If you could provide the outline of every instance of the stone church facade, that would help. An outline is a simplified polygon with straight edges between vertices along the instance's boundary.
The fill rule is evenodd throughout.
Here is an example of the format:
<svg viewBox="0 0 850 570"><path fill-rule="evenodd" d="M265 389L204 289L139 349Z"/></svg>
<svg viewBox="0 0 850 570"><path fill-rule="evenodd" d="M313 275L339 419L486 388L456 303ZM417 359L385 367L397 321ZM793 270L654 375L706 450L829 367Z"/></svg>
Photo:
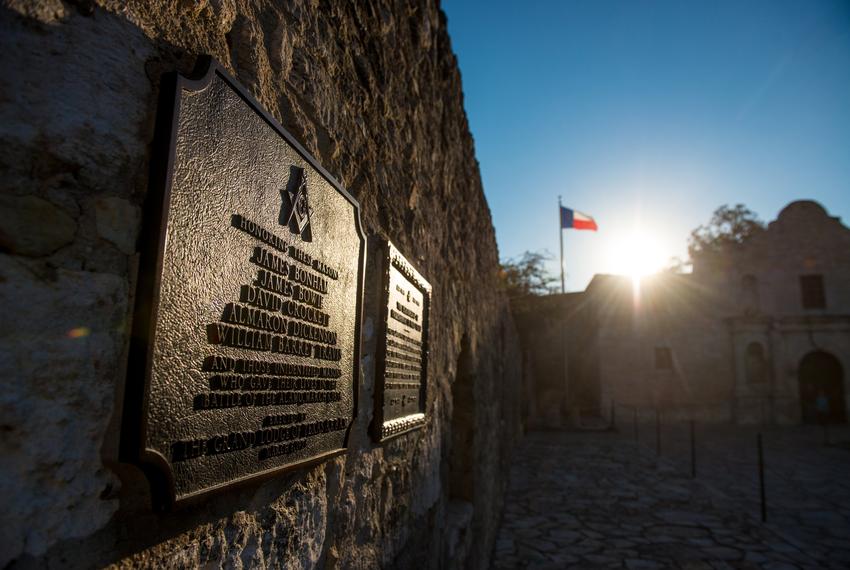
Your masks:
<svg viewBox="0 0 850 570"><path fill-rule="evenodd" d="M659 410L666 418L743 423L783 423L846 422L850 392L846 373L850 367L850 230L813 200L790 203L768 227L739 248L724 255L697 259L692 274L661 274L643 279L638 287L628 277L597 274L583 293L534 299L529 314L545 315L533 328L518 314L528 360L538 384L530 389L534 411L530 416L550 425L576 422L582 411L631 417L634 412L649 419ZM562 358L545 360L545 354L559 354Z"/></svg>
<svg viewBox="0 0 850 570"><path fill-rule="evenodd" d="M661 275L644 280L638 293L629 279L598 276L585 293L596 308L600 396L603 403L659 409L675 414L742 423L764 422L783 423L846 421L849 393L845 371L850 367L850 230L813 201L798 201L788 205L768 227L738 249L721 256L696 260L692 275Z"/></svg>

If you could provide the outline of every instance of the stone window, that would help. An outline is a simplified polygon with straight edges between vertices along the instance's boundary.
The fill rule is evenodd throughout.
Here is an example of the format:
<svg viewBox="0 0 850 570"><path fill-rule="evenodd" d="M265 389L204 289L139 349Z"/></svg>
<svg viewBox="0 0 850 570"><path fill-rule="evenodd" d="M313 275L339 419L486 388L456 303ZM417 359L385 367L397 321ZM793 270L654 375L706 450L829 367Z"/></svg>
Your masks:
<svg viewBox="0 0 850 570"><path fill-rule="evenodd" d="M746 374L747 382L753 384L758 384L766 382L767 378L767 368L763 345L757 342L751 342L746 349Z"/></svg>
<svg viewBox="0 0 850 570"><path fill-rule="evenodd" d="M800 276L800 281L802 301L802 305L804 309L821 309L826 308L826 303L823 280L823 276L818 274L813 275L804 275Z"/></svg>
<svg viewBox="0 0 850 570"><path fill-rule="evenodd" d="M673 368L672 353L670 347L655 347L655 368L658 370L672 370Z"/></svg>

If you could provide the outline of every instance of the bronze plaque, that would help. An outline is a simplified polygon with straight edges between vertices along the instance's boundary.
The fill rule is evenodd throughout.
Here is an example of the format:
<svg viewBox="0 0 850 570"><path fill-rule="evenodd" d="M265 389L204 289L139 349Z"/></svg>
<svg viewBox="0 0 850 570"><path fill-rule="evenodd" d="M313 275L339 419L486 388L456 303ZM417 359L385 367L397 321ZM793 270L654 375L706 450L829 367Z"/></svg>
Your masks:
<svg viewBox="0 0 850 570"><path fill-rule="evenodd" d="M175 76L164 82L158 132L165 155L153 165L165 167L152 175L152 191L146 231L124 415L122 450L126 459L141 463L149 475L159 504L180 503L206 492L332 456L345 449L356 406L365 243L358 203L220 66L206 58L204 74L196 79Z"/></svg>
<svg viewBox="0 0 850 570"><path fill-rule="evenodd" d="M428 322L431 294L431 286L413 266L406 260L392 243L386 241L383 245L384 253L384 280L381 324L383 333L379 340L375 395L375 411L372 426L372 438L382 441L422 426L425 421L428 342Z"/></svg>

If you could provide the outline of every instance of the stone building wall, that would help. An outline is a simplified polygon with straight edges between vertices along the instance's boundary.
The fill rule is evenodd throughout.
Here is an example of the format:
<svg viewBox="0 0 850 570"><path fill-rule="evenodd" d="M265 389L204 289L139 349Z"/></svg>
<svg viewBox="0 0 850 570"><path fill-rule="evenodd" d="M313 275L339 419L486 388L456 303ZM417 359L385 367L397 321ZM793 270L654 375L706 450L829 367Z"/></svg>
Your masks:
<svg viewBox="0 0 850 570"><path fill-rule="evenodd" d="M598 379L598 361L584 356L596 351L597 338L590 306L584 293L568 293L542 296L528 296L512 300L512 310L520 335L524 358L530 371L526 376L524 420L527 428L555 428L570 424L572 418L578 413L599 415L600 397Z"/></svg>
<svg viewBox="0 0 850 570"><path fill-rule="evenodd" d="M719 256L697 258L691 275L660 275L643 280L639 303L629 302L630 281L626 278L598 276L587 289L588 302L598 307L596 328L599 339L600 384L604 401L642 408L661 408L671 419L692 417L713 421L797 423L804 421L800 367L805 356L821 351L835 358L843 370L842 389L835 392L838 408L850 409L850 230L817 203L804 200L791 203L761 232L739 247ZM807 308L802 303L801 276L820 275L826 303L821 308ZM757 344L762 355L759 378L754 378L746 350ZM658 369L653 353L656 348L670 348L672 368Z"/></svg>
<svg viewBox="0 0 850 570"><path fill-rule="evenodd" d="M511 314L497 286L498 252L463 106L460 76L438 3L429 1L329 2L172 1L7 0L0 9L0 42L4 86L0 103L0 186L0 299L6 313L0 333L0 423L0 491L4 498L0 528L0 565L22 568L63 567L316 567L486 567L494 535L513 441L518 432L522 362ZM170 71L190 72L200 54L213 55L360 201L366 234L392 239L433 285L426 427L380 446L366 435L372 415L379 281L375 262L368 254L358 413L347 453L324 463L213 496L198 505L170 513L152 511L147 481L138 469L115 461L138 257L137 241L148 184L149 157L160 77Z"/></svg>
<svg viewBox="0 0 850 570"><path fill-rule="evenodd" d="M850 230L814 201L799 201L789 204L767 228L737 248L717 256L697 258L692 275L660 274L642 279L638 292L628 276L597 275L583 293L573 295L572 305L587 307L583 312L550 310L551 300L535 299L536 312L547 315L549 329L571 331L570 350L586 346L576 354L593 371L589 384L596 382L602 411L614 406L628 417L636 407L640 416L650 420L658 409L669 420L732 421L740 423L795 423L814 420L803 413L822 388L832 403L827 417L843 422L850 414ZM825 303L819 307L803 306L801 276L820 275ZM828 370L830 359L839 370L835 383L822 377L804 378L803 361L814 353ZM534 402L543 403L577 398L552 384L534 390ZM518 319L524 342L540 346L532 331ZM552 347L541 356L532 352L533 366L546 367L545 359L558 351ZM666 351L670 361L662 363L657 351ZM755 347L759 359L747 353Z"/></svg>
<svg viewBox="0 0 850 570"><path fill-rule="evenodd" d="M728 330L720 315L724 314L724 298L704 283L690 275L662 274L643 278L637 291L630 277L598 276L587 290L597 311L596 329L599 336L597 357L600 363L599 379L603 402L610 407L613 403L629 416L635 407L640 417L653 416L657 409L671 418L694 416L702 420L725 421L731 418L730 398L734 386ZM664 362L659 350L669 354L669 362ZM616 299L617 303L608 303L606 299Z"/></svg>

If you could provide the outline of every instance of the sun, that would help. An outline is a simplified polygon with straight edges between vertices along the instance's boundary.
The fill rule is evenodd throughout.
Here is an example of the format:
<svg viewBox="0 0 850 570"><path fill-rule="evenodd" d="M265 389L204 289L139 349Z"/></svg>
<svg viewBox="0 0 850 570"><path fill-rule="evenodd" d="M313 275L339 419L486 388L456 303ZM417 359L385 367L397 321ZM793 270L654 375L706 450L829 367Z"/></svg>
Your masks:
<svg viewBox="0 0 850 570"><path fill-rule="evenodd" d="M624 237L616 243L613 259L612 268L615 273L630 276L634 282L646 276L656 273L662 269L666 261L665 252L658 239L643 230L637 230Z"/></svg>

